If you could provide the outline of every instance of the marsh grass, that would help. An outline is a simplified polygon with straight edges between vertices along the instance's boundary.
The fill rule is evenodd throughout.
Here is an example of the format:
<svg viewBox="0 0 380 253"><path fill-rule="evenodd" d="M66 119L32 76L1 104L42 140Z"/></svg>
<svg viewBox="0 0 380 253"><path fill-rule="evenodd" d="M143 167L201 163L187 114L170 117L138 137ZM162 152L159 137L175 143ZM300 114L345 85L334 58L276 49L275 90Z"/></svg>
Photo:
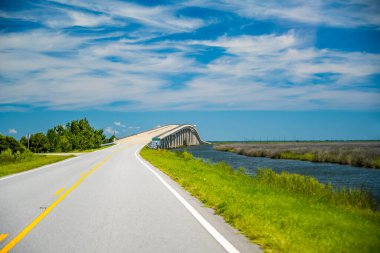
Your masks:
<svg viewBox="0 0 380 253"><path fill-rule="evenodd" d="M233 152L242 155L260 157L265 157L277 159L290 159L317 162L326 162L344 164L355 166L373 168L380 168L380 142L377 142L372 142L299 142L277 143L236 143L218 144L214 145L214 149L221 151Z"/></svg>
<svg viewBox="0 0 380 253"><path fill-rule="evenodd" d="M277 173L270 169L259 169L256 178L259 182L275 188L276 189L280 189L284 191L317 197L323 202L346 207L364 209L370 209L374 210L377 208L377 204L374 198L366 191L358 189L348 189L344 188L338 189L334 189L331 183L327 184L320 183L318 180L312 177L295 174L291 174L284 171L280 174Z"/></svg>
<svg viewBox="0 0 380 253"><path fill-rule="evenodd" d="M42 166L64 160L74 156L55 156L51 155L47 156L41 155L36 155L29 151L24 152L22 153L18 152L14 153L9 149L8 149L0 153L0 177L1 177L25 171Z"/></svg>
<svg viewBox="0 0 380 253"><path fill-rule="evenodd" d="M329 185L321 184L314 178L284 173L278 174L268 169L263 169L254 177L246 175L243 168L235 172L227 163L212 164L194 158L188 153L151 150L146 148L141 151L141 155L152 164L170 176L207 206L214 208L216 213L224 217L226 221L234 226L254 242L259 244L268 252L376 252L380 247L380 214L374 209L375 203L365 192L354 190L338 190Z"/></svg>

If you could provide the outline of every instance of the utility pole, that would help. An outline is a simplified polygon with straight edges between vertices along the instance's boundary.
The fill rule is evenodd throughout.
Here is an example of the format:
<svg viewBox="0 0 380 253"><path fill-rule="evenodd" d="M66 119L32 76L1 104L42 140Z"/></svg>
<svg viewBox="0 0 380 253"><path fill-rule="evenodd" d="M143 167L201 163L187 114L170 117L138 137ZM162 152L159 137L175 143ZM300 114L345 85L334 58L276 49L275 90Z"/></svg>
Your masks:
<svg viewBox="0 0 380 253"><path fill-rule="evenodd" d="M30 137L30 133L27 133L26 137L28 144L28 150L29 148L29 143Z"/></svg>

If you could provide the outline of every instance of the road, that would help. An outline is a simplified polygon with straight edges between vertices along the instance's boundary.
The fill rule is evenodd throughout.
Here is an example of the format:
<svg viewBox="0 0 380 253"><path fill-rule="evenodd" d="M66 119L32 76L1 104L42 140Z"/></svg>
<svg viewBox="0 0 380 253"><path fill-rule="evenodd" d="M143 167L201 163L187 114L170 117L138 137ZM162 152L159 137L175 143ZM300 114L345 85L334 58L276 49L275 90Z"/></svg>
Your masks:
<svg viewBox="0 0 380 253"><path fill-rule="evenodd" d="M83 253L92 252L260 252L259 248L248 241L201 204L165 175L139 158L138 152L151 138L175 126L166 127L139 134L119 141L117 145L48 166L0 179L0 241L0 252L58 252L78 252Z"/></svg>

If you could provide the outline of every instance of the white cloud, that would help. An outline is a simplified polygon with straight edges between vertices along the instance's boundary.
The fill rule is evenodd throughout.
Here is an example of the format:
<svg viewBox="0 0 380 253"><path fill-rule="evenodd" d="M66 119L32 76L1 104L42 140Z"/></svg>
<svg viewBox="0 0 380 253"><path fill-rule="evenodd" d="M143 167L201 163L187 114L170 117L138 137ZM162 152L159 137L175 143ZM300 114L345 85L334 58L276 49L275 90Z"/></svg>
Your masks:
<svg viewBox="0 0 380 253"><path fill-rule="evenodd" d="M128 129L132 130L130 129L135 129L136 130L142 128L139 126L128 126Z"/></svg>
<svg viewBox="0 0 380 253"><path fill-rule="evenodd" d="M120 122L116 121L115 120L114 125L115 125L119 127L125 128L126 126Z"/></svg>
<svg viewBox="0 0 380 253"><path fill-rule="evenodd" d="M63 51L68 50L75 48L83 43L86 39L76 37L72 37L60 32L49 32L45 30L39 29L41 30L33 30L29 32L19 33L7 33L1 34L0 41L0 45L3 52L16 53L20 53L20 51L33 52Z"/></svg>
<svg viewBox="0 0 380 253"><path fill-rule="evenodd" d="M231 37L224 36L220 37L216 40L190 41L189 44L200 44L208 46L221 47L227 49L227 52L234 54L242 54L249 53L266 54L277 51L289 48L296 46L301 43L296 37L294 31L290 30L287 34L277 36L273 34L268 35L254 36L243 35L239 36Z"/></svg>
<svg viewBox="0 0 380 253"><path fill-rule="evenodd" d="M17 130L13 128L10 128L8 131L9 134L17 134Z"/></svg>
<svg viewBox="0 0 380 253"><path fill-rule="evenodd" d="M40 21L52 28L59 28L76 26L85 27L95 27L107 25L120 26L126 24L126 22L122 22L113 20L110 16L102 15L96 15L78 11L74 11L65 9L58 9L62 15L58 15L58 18L52 19L51 18L42 20Z"/></svg>
<svg viewBox="0 0 380 253"><path fill-rule="evenodd" d="M119 134L119 131L118 131L111 127L106 127L104 130L105 133L113 135Z"/></svg>

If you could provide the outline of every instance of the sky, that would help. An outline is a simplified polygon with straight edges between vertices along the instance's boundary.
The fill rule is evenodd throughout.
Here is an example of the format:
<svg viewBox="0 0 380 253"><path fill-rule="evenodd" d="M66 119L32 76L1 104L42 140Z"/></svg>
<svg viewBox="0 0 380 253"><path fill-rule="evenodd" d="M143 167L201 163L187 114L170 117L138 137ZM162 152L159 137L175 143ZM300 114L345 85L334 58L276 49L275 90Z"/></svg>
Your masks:
<svg viewBox="0 0 380 253"><path fill-rule="evenodd" d="M203 138L209 140L290 139L380 139L380 2L369 0L307 0L271 1L239 0L130 1L70 0L43 1L1 0L0 5L0 133L19 138L29 132L43 132L52 127L80 117L87 117L96 128L103 128L108 135L114 132L121 136L171 123L196 123Z"/></svg>

